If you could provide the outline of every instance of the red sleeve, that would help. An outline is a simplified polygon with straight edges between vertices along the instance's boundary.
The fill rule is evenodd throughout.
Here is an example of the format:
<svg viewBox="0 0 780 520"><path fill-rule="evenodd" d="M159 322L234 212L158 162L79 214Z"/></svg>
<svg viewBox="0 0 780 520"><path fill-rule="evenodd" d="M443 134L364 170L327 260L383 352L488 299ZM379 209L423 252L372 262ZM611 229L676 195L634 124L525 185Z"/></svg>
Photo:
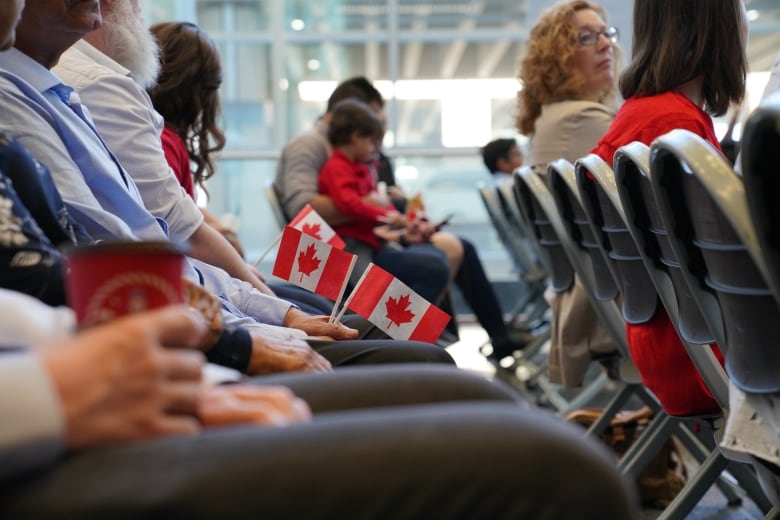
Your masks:
<svg viewBox="0 0 780 520"><path fill-rule="evenodd" d="M658 137L676 129L682 129L687 130L700 136L715 146L720 152L720 146L711 127L695 117L670 117L663 121L659 121L653 124L636 125L633 132L627 132L621 135L616 135L609 131L599 142L592 152L600 157L612 167L614 154L618 148L627 144L638 141L648 146Z"/></svg>
<svg viewBox="0 0 780 520"><path fill-rule="evenodd" d="M338 210L344 215L357 219L370 220L373 224L378 217L386 215L388 210L384 208L366 203L362 199L359 181L355 174L339 162L329 159L325 164L319 174L319 192L330 196Z"/></svg>
<svg viewBox="0 0 780 520"><path fill-rule="evenodd" d="M190 168L190 159L184 141L172 130L167 126L165 126L161 135L162 146L167 162L174 172L180 184L191 197L195 200L195 194L192 176Z"/></svg>

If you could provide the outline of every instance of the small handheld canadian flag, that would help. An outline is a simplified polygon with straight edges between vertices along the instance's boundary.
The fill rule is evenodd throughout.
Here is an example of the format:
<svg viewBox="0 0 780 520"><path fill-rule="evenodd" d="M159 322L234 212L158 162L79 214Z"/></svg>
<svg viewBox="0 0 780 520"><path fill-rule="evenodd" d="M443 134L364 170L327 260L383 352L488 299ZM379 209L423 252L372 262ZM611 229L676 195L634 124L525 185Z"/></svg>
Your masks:
<svg viewBox="0 0 780 520"><path fill-rule="evenodd" d="M434 343L450 320L450 316L417 294L391 274L371 263L345 302L345 306L367 319L394 339L413 340Z"/></svg>
<svg viewBox="0 0 780 520"><path fill-rule="evenodd" d="M288 225L303 232L304 233L329 244L334 247L341 249L345 248L345 243L336 233L331 226L327 224L323 218L312 208L310 204L307 204L292 220Z"/></svg>
<svg viewBox="0 0 780 520"><path fill-rule="evenodd" d="M339 301L342 296L356 259L355 255L336 248L324 242L315 239L299 230L286 226L283 232L279 249L273 269L273 275L328 298Z"/></svg>

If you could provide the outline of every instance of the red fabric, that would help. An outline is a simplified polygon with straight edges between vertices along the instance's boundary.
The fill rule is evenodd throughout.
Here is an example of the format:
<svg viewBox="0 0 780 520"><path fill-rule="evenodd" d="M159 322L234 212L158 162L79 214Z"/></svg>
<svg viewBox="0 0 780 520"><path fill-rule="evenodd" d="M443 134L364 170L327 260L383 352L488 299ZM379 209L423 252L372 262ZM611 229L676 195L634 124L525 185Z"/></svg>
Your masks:
<svg viewBox="0 0 780 520"><path fill-rule="evenodd" d="M641 324L626 324L627 339L632 357L640 373L644 385L654 393L669 414L683 416L718 413L720 409L685 351L665 310L659 306L651 320ZM661 95L629 98L622 106L609 129L593 151L612 166L614 153L617 148L638 140L648 145L656 138L674 129L685 129L696 133L720 150L719 144L715 135L711 117L682 95L675 92L668 92ZM724 360L717 345L711 346L722 365Z"/></svg>
<svg viewBox="0 0 780 520"><path fill-rule="evenodd" d="M374 181L367 165L353 161L336 148L319 173L319 192L331 197L338 210L344 215L352 218L352 222L333 227L340 236L351 237L371 245L375 250L381 246L381 240L373 233L373 229L377 222L377 218L387 214L389 209L363 202L362 198L375 190Z"/></svg>
<svg viewBox="0 0 780 520"><path fill-rule="evenodd" d="M161 135L162 146L167 162L174 172L180 184L195 201L195 193L193 180L190 165L189 155L184 141L169 126L165 125Z"/></svg>

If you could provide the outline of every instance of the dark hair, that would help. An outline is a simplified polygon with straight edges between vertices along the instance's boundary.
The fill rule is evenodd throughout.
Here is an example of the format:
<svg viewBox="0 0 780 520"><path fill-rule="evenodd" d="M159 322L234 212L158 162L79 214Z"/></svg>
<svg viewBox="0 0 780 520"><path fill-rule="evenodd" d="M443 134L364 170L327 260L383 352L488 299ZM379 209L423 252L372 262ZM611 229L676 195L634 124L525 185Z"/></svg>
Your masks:
<svg viewBox="0 0 780 520"><path fill-rule="evenodd" d="M384 100L381 94L371 83L368 79L362 76L358 76L346 80L342 82L337 86L328 99L327 108L327 112L332 112L337 103L345 99L354 98L359 100L367 104L375 103L382 107L384 106Z"/></svg>
<svg viewBox="0 0 780 520"><path fill-rule="evenodd" d="M510 151L514 147L519 149L516 140L511 138L501 138L488 142L481 150L484 163L491 173L498 171L498 163L499 159L508 159Z"/></svg>
<svg viewBox="0 0 780 520"><path fill-rule="evenodd" d="M747 60L743 43L742 14L741 0L635 0L633 16L633 49L632 62L621 76L619 84L623 97L654 95L672 90L701 75L703 79L702 94L707 112L717 116L725 114L731 103L739 103L744 96Z"/></svg>
<svg viewBox="0 0 780 520"><path fill-rule="evenodd" d="M167 125L185 141L190 158L196 164L193 173L194 183L201 185L216 172L212 156L225 146L225 136L216 124L221 110L218 92L222 79L220 59L215 45L209 36L193 24L185 22L167 22L153 25L150 29L160 45L161 71L156 85L148 90L155 108L163 117Z"/></svg>
<svg viewBox="0 0 780 520"><path fill-rule="evenodd" d="M367 104L356 98L349 98L340 101L332 108L330 121L328 125L328 138L332 146L337 147L351 143L352 136L356 131L360 136L378 139L383 135L383 128L380 120Z"/></svg>

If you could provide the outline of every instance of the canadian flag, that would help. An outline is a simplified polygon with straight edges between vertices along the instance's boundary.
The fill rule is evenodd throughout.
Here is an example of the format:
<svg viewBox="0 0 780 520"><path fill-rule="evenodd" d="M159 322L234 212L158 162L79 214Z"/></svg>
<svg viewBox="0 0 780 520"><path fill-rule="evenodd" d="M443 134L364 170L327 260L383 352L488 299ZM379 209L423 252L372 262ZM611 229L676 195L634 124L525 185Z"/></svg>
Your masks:
<svg viewBox="0 0 780 520"><path fill-rule="evenodd" d="M331 226L327 224L323 218L312 208L310 204L307 204L292 220L288 225L303 232L304 233L329 244L334 247L341 249L345 248L345 243L336 233Z"/></svg>
<svg viewBox="0 0 780 520"><path fill-rule="evenodd" d="M340 299L350 275L354 264L355 255L341 250L314 238L290 226L286 226L283 232L278 253L272 270L273 275L328 298L335 300Z"/></svg>
<svg viewBox="0 0 780 520"><path fill-rule="evenodd" d="M371 322L394 339L405 339L434 343L450 320L450 316L417 294L402 282L386 271L371 263L368 267L345 303L348 307Z"/></svg>

